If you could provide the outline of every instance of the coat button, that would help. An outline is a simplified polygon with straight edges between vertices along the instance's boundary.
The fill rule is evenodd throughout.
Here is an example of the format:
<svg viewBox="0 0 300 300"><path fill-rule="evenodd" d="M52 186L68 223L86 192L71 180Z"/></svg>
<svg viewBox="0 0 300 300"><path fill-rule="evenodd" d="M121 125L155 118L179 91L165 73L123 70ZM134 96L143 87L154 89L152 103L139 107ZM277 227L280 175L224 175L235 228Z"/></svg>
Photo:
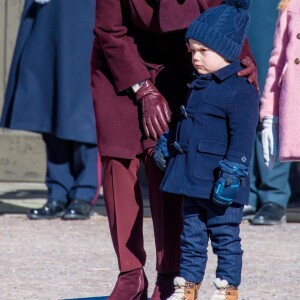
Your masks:
<svg viewBox="0 0 300 300"><path fill-rule="evenodd" d="M296 58L294 62L296 63L294 64L298 64L296 65L300 64L300 59L298 58Z"/></svg>
<svg viewBox="0 0 300 300"><path fill-rule="evenodd" d="M242 156L241 159L242 162L246 162L247 160L245 156Z"/></svg>
<svg viewBox="0 0 300 300"><path fill-rule="evenodd" d="M297 39L300 39L300 33L297 34Z"/></svg>

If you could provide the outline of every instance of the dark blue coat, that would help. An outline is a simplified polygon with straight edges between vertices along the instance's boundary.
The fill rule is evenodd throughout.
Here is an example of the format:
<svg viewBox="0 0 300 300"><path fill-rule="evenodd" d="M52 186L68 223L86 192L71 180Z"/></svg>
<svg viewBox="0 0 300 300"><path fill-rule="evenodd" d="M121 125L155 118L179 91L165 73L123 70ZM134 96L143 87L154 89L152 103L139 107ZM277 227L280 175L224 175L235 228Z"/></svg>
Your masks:
<svg viewBox="0 0 300 300"><path fill-rule="evenodd" d="M175 150L170 158L161 187L162 191L200 198L210 198L214 183L219 174L218 162L223 159L249 166L258 118L258 109L259 103L257 91L252 85L248 83L246 78L238 78L236 74L242 67L239 62L235 62L214 73L206 88L202 89L192 89L186 107L187 117L182 117L177 130L177 140L184 152L181 154ZM249 177L240 189L235 202L242 204L248 203L249 191Z"/></svg>
<svg viewBox="0 0 300 300"><path fill-rule="evenodd" d="M48 4L42 5L36 3L32 0L26 0L24 8L9 77L0 126L42 133L51 133L60 138L70 140L89 143L96 143L96 137L94 115L90 84L90 59L92 46L95 8L95 0L51 0Z"/></svg>
<svg viewBox="0 0 300 300"><path fill-rule="evenodd" d="M253 50L253 54L255 58L257 69L259 75L258 78L259 82L260 90L263 91L267 74L269 67L269 61L271 52L273 48L273 40L276 23L278 12L277 5L279 1L277 0L253 0L250 9L250 15L251 19L248 36L249 41Z"/></svg>

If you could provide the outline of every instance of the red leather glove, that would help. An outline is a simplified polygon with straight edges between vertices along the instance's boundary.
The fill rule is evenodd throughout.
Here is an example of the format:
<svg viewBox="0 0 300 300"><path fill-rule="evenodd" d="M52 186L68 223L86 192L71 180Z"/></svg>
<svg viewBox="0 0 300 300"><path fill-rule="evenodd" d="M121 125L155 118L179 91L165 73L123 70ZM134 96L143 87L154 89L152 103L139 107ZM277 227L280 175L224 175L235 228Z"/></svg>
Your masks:
<svg viewBox="0 0 300 300"><path fill-rule="evenodd" d="M246 66L246 68L238 72L238 75L239 77L248 76L248 81L255 86L258 92L259 92L258 73L256 67L256 66L252 60L252 59L247 56L241 60L242 64Z"/></svg>
<svg viewBox="0 0 300 300"><path fill-rule="evenodd" d="M142 122L145 133L147 137L150 137L155 140L166 131L169 129L168 124L171 119L171 112L169 108L168 104L165 98L159 93L157 89L152 82L148 79L139 89L136 94L136 98L138 102L141 102L142 112Z"/></svg>

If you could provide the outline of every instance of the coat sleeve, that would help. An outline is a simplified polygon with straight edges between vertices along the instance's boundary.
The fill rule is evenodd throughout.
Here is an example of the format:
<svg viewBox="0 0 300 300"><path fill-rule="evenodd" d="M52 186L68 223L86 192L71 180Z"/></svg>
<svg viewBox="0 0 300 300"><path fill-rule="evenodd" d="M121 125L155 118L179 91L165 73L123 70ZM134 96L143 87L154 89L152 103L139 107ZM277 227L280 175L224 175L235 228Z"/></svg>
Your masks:
<svg viewBox="0 0 300 300"><path fill-rule="evenodd" d="M246 166L249 166L253 148L254 139L258 122L259 108L259 98L256 90L249 82L244 84L248 84L235 93L231 98L228 105L227 112L228 127L229 139L227 151L226 155L226 159L230 161L240 163Z"/></svg>
<svg viewBox="0 0 300 300"><path fill-rule="evenodd" d="M280 82L286 68L286 46L288 42L287 17L287 10L282 10L284 11L280 11L277 22L274 37L274 41L273 48L270 59L269 64L269 68L264 89L263 94L261 101L260 118L262 121L265 116L279 115L279 110L280 86Z"/></svg>
<svg viewBox="0 0 300 300"><path fill-rule="evenodd" d="M132 37L128 35L128 29L125 25L124 18L125 20L124 12L122 9L120 0L96 0L96 16L94 34L95 34L95 38L100 44L113 78L115 87L118 92L125 90L134 84L145 79L150 78L150 75L146 67L142 62L136 46Z"/></svg>

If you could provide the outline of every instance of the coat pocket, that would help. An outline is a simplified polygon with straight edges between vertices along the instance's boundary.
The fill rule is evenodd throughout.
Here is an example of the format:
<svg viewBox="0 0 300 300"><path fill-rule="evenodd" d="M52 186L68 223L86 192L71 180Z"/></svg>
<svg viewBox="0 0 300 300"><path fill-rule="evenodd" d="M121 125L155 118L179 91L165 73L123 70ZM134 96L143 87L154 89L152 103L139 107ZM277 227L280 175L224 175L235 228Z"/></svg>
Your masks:
<svg viewBox="0 0 300 300"><path fill-rule="evenodd" d="M202 101L207 104L211 105L214 107L216 107L222 110L226 109L227 105L227 100L224 99L230 99L231 97L231 92L225 89L222 91L222 95L220 92L220 89L218 88L209 87L206 92L205 91L202 97Z"/></svg>
<svg viewBox="0 0 300 300"><path fill-rule="evenodd" d="M222 143L214 141L201 140L198 144L197 149L194 165L194 176L199 179L213 181L218 177L219 171L219 166L218 164L220 160L224 159L226 152L227 148L227 144Z"/></svg>

